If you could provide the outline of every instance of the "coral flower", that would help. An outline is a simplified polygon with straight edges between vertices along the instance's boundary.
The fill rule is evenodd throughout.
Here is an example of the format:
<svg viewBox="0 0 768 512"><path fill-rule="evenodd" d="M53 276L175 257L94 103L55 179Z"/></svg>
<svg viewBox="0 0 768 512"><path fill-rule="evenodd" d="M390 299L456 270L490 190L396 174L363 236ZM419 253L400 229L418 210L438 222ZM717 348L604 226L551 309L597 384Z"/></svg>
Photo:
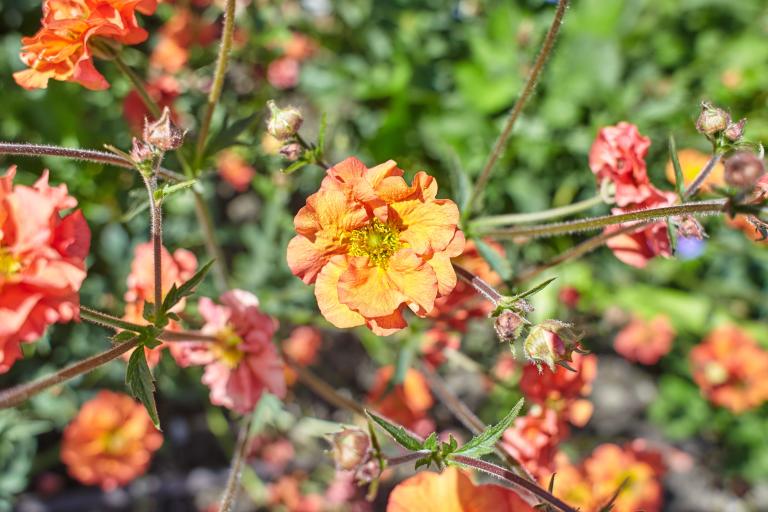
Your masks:
<svg viewBox="0 0 768 512"><path fill-rule="evenodd" d="M100 391L95 397L84 404L73 421L65 428L61 448L61 458L71 475L80 482L89 485L99 485L105 490L111 490L127 483L146 472L153 453L161 446L163 439L161 433L155 429L144 407L127 395L108 391Z"/></svg>
<svg viewBox="0 0 768 512"><path fill-rule="evenodd" d="M315 328L307 326L301 326L294 329L286 340L282 344L282 349L285 354L297 364L301 366L307 366L313 364L317 357L318 352L322 344L322 336L319 330ZM291 368L286 366L285 370L286 380L289 385L293 384L297 378L296 372Z"/></svg>
<svg viewBox="0 0 768 512"><path fill-rule="evenodd" d="M202 382L210 387L210 399L213 404L224 406L242 414L251 413L264 392L270 392L282 398L286 392L283 364L272 341L277 325L277 321L260 310L258 300L252 293L235 289L221 295L221 305L217 305L206 297L200 299L198 308L205 321L202 332L217 338L215 343L185 343L177 357L177 361L183 366L194 365L206 365Z"/></svg>
<svg viewBox="0 0 768 512"><path fill-rule="evenodd" d="M527 415L516 418L512 426L504 432L502 440L508 451L533 475L537 478L554 471L554 461L558 444L568 436L568 426L562 422L555 411L536 406Z"/></svg>
<svg viewBox="0 0 768 512"><path fill-rule="evenodd" d="M217 167L219 175L237 192L243 192L249 189L255 175L256 171L246 160L237 153L231 150L225 150L220 153L217 158Z"/></svg>
<svg viewBox="0 0 768 512"><path fill-rule="evenodd" d="M690 357L694 379L705 396L714 403L727 408L737 414L756 407L768 400L768 352L762 348L744 331L734 326L724 326L715 329L698 345L691 350Z"/></svg>
<svg viewBox="0 0 768 512"><path fill-rule="evenodd" d="M670 351L675 334L675 330L666 315L658 315L649 321L636 317L618 333L614 341L614 347L617 352L629 360L648 365L654 364Z"/></svg>
<svg viewBox="0 0 768 512"><path fill-rule="evenodd" d="M419 434L426 435L433 431L434 423L427 417L427 413L435 403L425 379L422 374L413 368L409 368L402 383L391 385L391 380L394 373L394 366L381 367L376 375L375 381L368 395L368 401L379 413Z"/></svg>
<svg viewBox="0 0 768 512"><path fill-rule="evenodd" d="M683 175L685 185L688 186L695 178L704 166L708 163L710 156L700 151L690 148L686 148L678 151L678 158ZM702 191L710 190L714 186L724 186L724 165L720 161L711 172L701 186ZM665 170L666 176L670 183L675 183L676 178L673 164L671 160L667 162Z"/></svg>
<svg viewBox="0 0 768 512"><path fill-rule="evenodd" d="M152 14L156 8L157 0L44 0L42 27L34 36L22 38L21 60L30 68L13 74L18 84L27 89L46 88L49 80L72 81L94 90L106 89L110 86L93 65L92 38L104 38L123 44L137 44L147 39L147 32L138 26L135 13Z"/></svg>
<svg viewBox="0 0 768 512"><path fill-rule="evenodd" d="M171 17L160 30L158 36L158 41L150 57L150 65L154 68L160 69L167 73L177 73L183 69L189 59L190 48L194 46L204 47L216 41L219 36L220 28L216 23L207 22L198 14L187 8L177 7Z"/></svg>
<svg viewBox="0 0 768 512"><path fill-rule="evenodd" d="M459 212L455 203L446 199L437 199L437 182L424 172L417 172L410 187L402 177L403 171L391 160L368 170L358 159L349 158L328 170L319 191L309 197L306 205L297 214L294 221L298 235L288 244L287 259L292 272L308 284L316 283L315 293L321 313L335 326L346 328L365 324L379 335L390 334L406 326L402 312L406 306L423 318L433 309L436 299L449 294L456 284L456 276L450 260L464 250L464 236L458 228Z"/></svg>
<svg viewBox="0 0 768 512"><path fill-rule="evenodd" d="M493 484L475 485L466 473L454 467L448 467L442 473L422 472L415 475L398 484L392 491L388 500L386 512L483 512L487 511L502 512L531 512L535 510L515 492L509 488Z"/></svg>
<svg viewBox="0 0 768 512"><path fill-rule="evenodd" d="M50 324L67 322L78 318L79 298L78 291L86 276L85 260L90 246L90 230L80 210L74 210L63 216L62 211L73 209L77 204L75 198L69 195L65 185L49 187L47 170L33 186L13 185L16 167L11 167L0 179L0 373L6 372L21 355L20 342L30 342L42 336L45 329Z"/></svg>
<svg viewBox="0 0 768 512"><path fill-rule="evenodd" d="M298 85L300 70L300 64L298 60L288 57L280 57L269 64L267 70L267 79L270 84L277 89L283 90L292 88Z"/></svg>
<svg viewBox="0 0 768 512"><path fill-rule="evenodd" d="M157 104L161 110L168 106L171 110L171 116L175 123L178 118L173 110L173 103L181 93L180 84L173 76L164 75L156 78L150 81L146 84L146 90L149 95ZM123 116L134 133L141 134L144 126L145 119L153 117L142 100L138 92L131 90L126 96L123 102Z"/></svg>

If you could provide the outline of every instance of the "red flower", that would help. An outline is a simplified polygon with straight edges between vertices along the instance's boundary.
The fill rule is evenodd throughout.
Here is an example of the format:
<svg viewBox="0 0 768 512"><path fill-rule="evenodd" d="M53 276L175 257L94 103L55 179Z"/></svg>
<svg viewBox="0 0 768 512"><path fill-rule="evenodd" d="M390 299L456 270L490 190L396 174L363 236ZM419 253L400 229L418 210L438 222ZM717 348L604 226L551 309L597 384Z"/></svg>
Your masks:
<svg viewBox="0 0 768 512"><path fill-rule="evenodd" d="M269 64L267 70L267 79L270 84L277 89L289 89L294 87L298 84L300 69L300 64L298 60L288 57L280 57Z"/></svg>
<svg viewBox="0 0 768 512"><path fill-rule="evenodd" d="M421 351L424 358L429 364L436 367L442 365L446 360L446 356L444 352L447 350L459 350L461 342L460 336L455 333L447 331L438 327L435 327L424 333L421 345Z"/></svg>
<svg viewBox="0 0 768 512"><path fill-rule="evenodd" d="M554 470L554 461L558 444L568 436L568 427L553 410L535 406L527 415L516 418L512 426L504 432L502 440L508 451L533 475L538 478L545 474L551 474Z"/></svg>
<svg viewBox="0 0 768 512"><path fill-rule="evenodd" d="M47 326L54 323L63 323L78 319L79 298L78 291L86 276L85 259L89 250L91 233L81 211L76 209L63 216L62 211L73 209L77 204L75 198L69 195L65 185L49 187L47 170L33 186L13 185L16 167L11 167L0 179L0 373L7 371L21 355L20 342L30 342L42 336Z"/></svg>
<svg viewBox="0 0 768 512"><path fill-rule="evenodd" d="M218 38L220 29L217 24L204 21L201 16L189 9L177 8L172 16L161 28L158 35L158 41L150 57L150 66L160 69L169 74L177 73L183 69L189 58L189 49L194 46L204 47L214 42Z"/></svg>
<svg viewBox="0 0 768 512"><path fill-rule="evenodd" d="M149 95L158 105L162 109L168 106L172 111L172 117L175 122L176 116L173 112L173 103L180 94L180 87L178 81L170 75L162 75L150 81L146 84L146 88ZM142 132L145 118L153 118L138 93L132 89L126 96L123 102L123 116L133 132L138 134Z"/></svg>
<svg viewBox="0 0 768 512"><path fill-rule="evenodd" d="M427 412L434 406L434 401L428 386L422 374L413 368L408 369L403 382L389 387L394 371L394 367L390 365L379 369L374 383L368 395L368 400L379 413L421 435L427 435L433 431L434 422L427 417Z"/></svg>
<svg viewBox="0 0 768 512"><path fill-rule="evenodd" d="M217 166L219 175L238 192L243 192L249 189L252 181L257 171L243 158L237 153L231 150L225 150L220 153L217 158Z"/></svg>
<svg viewBox="0 0 768 512"><path fill-rule="evenodd" d="M629 360L651 365L656 363L671 350L672 343L675 335L675 331L668 318L663 315L658 315L649 321L636 317L618 333L614 341L614 347L617 352Z"/></svg>

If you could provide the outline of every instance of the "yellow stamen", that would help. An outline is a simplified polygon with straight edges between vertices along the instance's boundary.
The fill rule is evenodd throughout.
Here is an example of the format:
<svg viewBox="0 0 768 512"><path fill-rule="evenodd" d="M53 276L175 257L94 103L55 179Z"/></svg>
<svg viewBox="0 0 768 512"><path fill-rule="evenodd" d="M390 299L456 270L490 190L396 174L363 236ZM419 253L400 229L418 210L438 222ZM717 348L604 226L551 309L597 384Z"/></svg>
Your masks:
<svg viewBox="0 0 768 512"><path fill-rule="evenodd" d="M218 342L214 345L213 350L218 359L222 361L231 368L236 368L244 356L244 352L238 348L243 341L232 328L228 326L216 335Z"/></svg>
<svg viewBox="0 0 768 512"><path fill-rule="evenodd" d="M5 249L0 248L0 278L9 278L20 271L22 266L18 258Z"/></svg>
<svg viewBox="0 0 768 512"><path fill-rule="evenodd" d="M348 254L354 256L367 256L374 265L381 267L386 267L390 258L402 245L399 239L399 229L390 223L385 223L375 218L371 223L366 226L353 231L349 234L348 243L349 243Z"/></svg>

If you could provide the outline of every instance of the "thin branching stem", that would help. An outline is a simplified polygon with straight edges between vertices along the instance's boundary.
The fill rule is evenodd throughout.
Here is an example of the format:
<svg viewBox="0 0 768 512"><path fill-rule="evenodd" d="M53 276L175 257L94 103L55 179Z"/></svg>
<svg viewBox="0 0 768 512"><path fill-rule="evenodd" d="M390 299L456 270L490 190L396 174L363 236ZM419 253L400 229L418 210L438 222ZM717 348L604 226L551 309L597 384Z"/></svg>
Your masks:
<svg viewBox="0 0 768 512"><path fill-rule="evenodd" d="M536 87L540 75L551 53L570 0L559 0L557 8L551 25L543 41L540 52L536 58L520 95L510 111L504 126L483 168L470 197L466 212L471 213L481 198L495 164L501 156L517 120Z"/></svg>
<svg viewBox="0 0 768 512"><path fill-rule="evenodd" d="M96 310L82 306L80 306L80 319L100 326L117 330L124 330L137 333L142 333L147 326L142 326ZM175 342L208 342L215 343L218 341L216 337L196 331L172 330L164 330L158 335L158 339L162 341Z"/></svg>
<svg viewBox="0 0 768 512"><path fill-rule="evenodd" d="M475 227L480 226L498 226L529 223L558 218L563 217L584 211L605 203L603 197L599 195L568 205L549 209L537 212L512 214L508 214L493 216L481 217L471 222L471 226Z"/></svg>
<svg viewBox="0 0 768 512"><path fill-rule="evenodd" d="M249 437L253 415L246 415L241 424L235 449L230 466L230 470L226 485L220 501L219 512L229 512L235 509L235 507L239 490L243 467L248 449Z"/></svg>
<svg viewBox="0 0 768 512"><path fill-rule="evenodd" d="M454 263L453 267L458 277L473 287L477 292L495 305L500 301L503 297L494 287L467 269L459 265Z"/></svg>
<svg viewBox="0 0 768 512"><path fill-rule="evenodd" d="M721 159L723 155L720 153L715 153L699 172L690 185L685 191L683 195L684 199L687 199L693 196L704 183Z"/></svg>
<svg viewBox="0 0 768 512"><path fill-rule="evenodd" d="M283 352L282 356L286 364L296 373L298 380L307 386L311 390L330 404L340 408L346 409L365 417L365 409L355 401L341 395L330 385L310 370L300 365L288 355Z"/></svg>
<svg viewBox="0 0 768 512"><path fill-rule="evenodd" d="M110 49L110 53L113 57L115 63L118 68L129 80L133 86L134 90L139 94L140 98L147 108L152 116L156 118L160 117L161 113L160 107L150 95L143 81L130 66L126 64L119 52L114 51Z"/></svg>
<svg viewBox="0 0 768 512"><path fill-rule="evenodd" d="M418 450L401 456L388 458L385 460L387 468L408 463L419 459L431 453L431 450Z"/></svg>
<svg viewBox="0 0 768 512"><path fill-rule="evenodd" d="M210 257L214 258L214 263L212 267L212 274L215 285L220 294L228 289L228 274L227 263L221 246L218 242L216 234L215 227L210 211L203 195L193 187L193 195L196 217L201 228L206 249Z"/></svg>
<svg viewBox="0 0 768 512"><path fill-rule="evenodd" d="M634 211L620 214L601 216L565 222L516 227L499 230L489 230L482 233L487 236L508 239L523 237L529 238L554 236L585 231L600 229L608 226L630 222L653 220L659 221L671 217L683 215L698 215L715 214L724 212L726 207L726 200L714 200L708 201L694 202L671 206L667 206Z"/></svg>

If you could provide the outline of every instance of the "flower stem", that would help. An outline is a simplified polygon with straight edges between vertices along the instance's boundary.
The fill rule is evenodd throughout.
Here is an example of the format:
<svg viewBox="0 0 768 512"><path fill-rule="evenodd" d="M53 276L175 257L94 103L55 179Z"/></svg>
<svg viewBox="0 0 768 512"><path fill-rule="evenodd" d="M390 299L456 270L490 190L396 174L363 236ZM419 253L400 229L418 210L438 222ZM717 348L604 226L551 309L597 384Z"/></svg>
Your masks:
<svg viewBox="0 0 768 512"><path fill-rule="evenodd" d="M495 305L504 297L492 286L488 283L470 271L454 263L453 267L458 277L472 286L477 292Z"/></svg>
<svg viewBox="0 0 768 512"><path fill-rule="evenodd" d="M103 327L112 328L116 330L125 330L137 333L143 332L146 327L141 325L126 321L108 314L82 306L80 306L80 319ZM214 336L207 335L197 331L169 330L164 330L159 334L158 339L169 342L209 342L214 343L218 341Z"/></svg>
<svg viewBox="0 0 768 512"><path fill-rule="evenodd" d="M507 214L495 216L481 217L471 222L471 226L496 226L534 222L562 217L590 209L596 206L604 203L604 199L599 195L572 204L537 212L512 214Z"/></svg>
<svg viewBox="0 0 768 512"><path fill-rule="evenodd" d="M199 131L196 145L195 158L195 167L199 169L214 112L221 95L233 40L235 20L235 0L227 0L225 5L222 37L217 59L212 85L208 97L206 109Z"/></svg>
<svg viewBox="0 0 768 512"><path fill-rule="evenodd" d="M305 149L310 151L314 151L315 147L311 144L306 141L299 133L296 133L295 136L298 143ZM331 167L325 160L321 158L322 159L316 159L316 164L327 170Z"/></svg>
<svg viewBox="0 0 768 512"><path fill-rule="evenodd" d="M229 512L235 508L243 467L248 447L249 436L253 415L249 414L244 419L238 434L238 438L232 460L230 466L230 471L226 485L220 503L219 512Z"/></svg>
<svg viewBox="0 0 768 512"><path fill-rule="evenodd" d="M151 98L143 81L135 72L131 67L126 64L119 52L109 49L109 52L113 58L115 63L118 68L129 80L152 116L156 118L160 117L161 111L158 104Z"/></svg>
<svg viewBox="0 0 768 512"><path fill-rule="evenodd" d="M475 185L466 210L465 214L469 215L477 205L484 191L491 173L497 161L500 157L505 147L513 128L523 109L533 92L539 77L550 55L570 0L559 0L553 21L546 35L539 53L535 61L520 95L511 110L504 126Z"/></svg>
<svg viewBox="0 0 768 512"><path fill-rule="evenodd" d="M703 184L716 166L720 161L722 157L722 153L715 153L700 171L688 188L685 191L683 197L687 199L694 195Z"/></svg>
<svg viewBox="0 0 768 512"><path fill-rule="evenodd" d="M217 240L214 224L208 207L202 194L193 187L192 191L193 195L196 215L201 228L206 249L210 257L214 258L214 263L212 267L212 275L217 289L220 293L228 290L228 273L226 261L223 251Z"/></svg>
<svg viewBox="0 0 768 512"><path fill-rule="evenodd" d="M387 468L393 467L399 465L405 464L409 462L417 460L431 453L430 450L419 450L397 457L388 458L385 460Z"/></svg>
<svg viewBox="0 0 768 512"><path fill-rule="evenodd" d="M349 410L364 417L365 417L365 409L360 405L354 401L341 395L331 386L307 368L303 367L285 353L281 354L287 365L297 374L298 379L315 393L329 403L337 407Z"/></svg>
<svg viewBox="0 0 768 512"><path fill-rule="evenodd" d="M97 355L89 357L51 374L40 378L28 383L19 385L0 392L0 409L13 407L22 403L31 397L43 391L48 388L90 371L118 357L136 347L139 341L137 337L123 343L116 345Z"/></svg>
<svg viewBox="0 0 768 512"><path fill-rule="evenodd" d="M500 230L491 230L483 232L483 235L508 239L520 237L547 237L583 231L600 229L612 225L638 221L653 220L662 220L666 218L687 214L696 215L722 213L727 205L725 200L693 202L678 205L653 208L614 215L601 216L565 222L525 226Z"/></svg>
<svg viewBox="0 0 768 512"><path fill-rule="evenodd" d="M148 194L150 217L150 231L153 247L154 300L154 309L155 321L159 323L163 297L162 288L162 210L161 206L154 196L157 189L157 183L156 172L148 175L140 171ZM159 166L160 157L156 157L157 161L155 167Z"/></svg>
<svg viewBox="0 0 768 512"><path fill-rule="evenodd" d="M514 486L522 488L530 492L555 507L564 512L576 512L578 511L547 491L535 484L517 475L510 471L489 462L461 455L452 455L451 459L462 465L470 467L496 477Z"/></svg>

